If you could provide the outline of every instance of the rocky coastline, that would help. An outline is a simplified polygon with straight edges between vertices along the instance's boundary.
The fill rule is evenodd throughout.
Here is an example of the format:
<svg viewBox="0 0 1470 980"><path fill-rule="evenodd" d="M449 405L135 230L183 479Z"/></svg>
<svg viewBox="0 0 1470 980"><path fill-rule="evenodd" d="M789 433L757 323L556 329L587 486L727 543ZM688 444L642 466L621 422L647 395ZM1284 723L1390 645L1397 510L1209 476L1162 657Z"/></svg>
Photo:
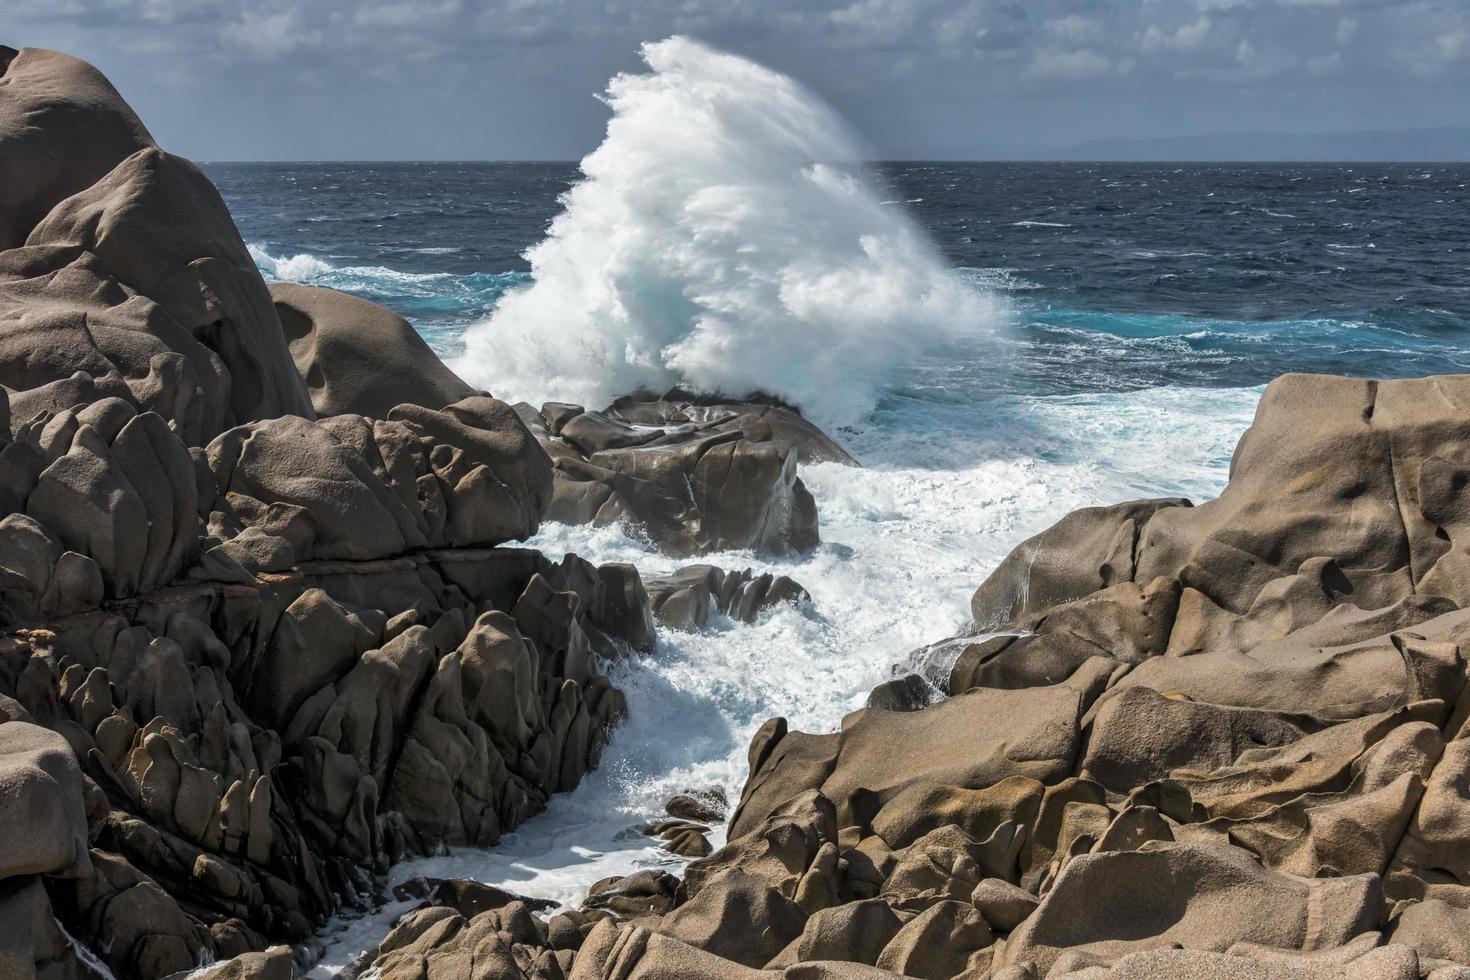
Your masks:
<svg viewBox="0 0 1470 980"><path fill-rule="evenodd" d="M605 407L508 405L456 378L401 317L333 290L263 283L216 189L191 162L161 150L125 101L93 66L53 51L0 48L0 784L0 980L205 976L221 980L289 980L312 963L316 928L329 916L380 905L393 863L457 845L490 846L592 770L627 705L601 667L654 649L657 628L691 629L810 599L794 580L693 563L664 578L520 547L544 522L631 525L674 558L741 549L762 555L807 554L819 544L816 503L799 476L805 462L856 462L790 405L639 392ZM1470 375L1385 382L1289 374L1269 386L1216 501L1142 500L1077 511L1019 546L974 593L972 628L923 654L930 680L898 675L832 733L803 733L771 718L749 746L749 778L735 799L697 787L646 830L689 861L681 876L650 870L597 883L573 910L466 881L409 881L392 897L420 902L344 975L382 980L835 980L1029 978L1470 978L1470 705L1463 640L1470 632ZM727 819L726 845L712 851L706 831Z"/></svg>

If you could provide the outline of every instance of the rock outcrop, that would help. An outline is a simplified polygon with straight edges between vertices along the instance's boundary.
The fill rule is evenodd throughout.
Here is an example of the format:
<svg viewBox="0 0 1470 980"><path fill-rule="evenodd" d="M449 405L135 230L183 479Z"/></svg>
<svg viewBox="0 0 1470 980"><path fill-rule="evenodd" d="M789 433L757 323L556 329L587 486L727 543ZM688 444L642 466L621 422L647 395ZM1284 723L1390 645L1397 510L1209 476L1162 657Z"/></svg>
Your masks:
<svg viewBox="0 0 1470 980"><path fill-rule="evenodd" d="M811 598L804 588L787 576L768 573L756 574L751 570L729 571L710 565L691 565L679 569L670 575L647 579L644 584L656 618L662 625L681 630L696 630L708 625L714 616L725 616L742 623L752 623L770 610L783 605L810 606Z"/></svg>
<svg viewBox="0 0 1470 980"><path fill-rule="evenodd" d="M798 460L854 462L839 446L791 408L760 403L706 404L676 390L660 398L623 398L602 411L587 411L581 406L548 402L539 411L523 403L516 408L553 460L555 492L546 519L571 524L624 524L637 529L661 550L680 557L726 550L748 550L770 556L810 553L819 542L815 501L797 474Z"/></svg>
<svg viewBox="0 0 1470 980"><path fill-rule="evenodd" d="M281 290L279 314L214 188L193 164L160 150L120 97L92 67L50 51L0 49L0 761L0 976L90 978L89 949L119 978L158 979L226 959L210 976L285 980L295 972L289 942L308 955L313 929L332 913L377 902L385 870L400 857L456 845L490 845L592 769L625 704L597 663L653 644L652 610L636 570L510 546L535 533L553 500L552 462L511 408L458 382L398 318L368 303L318 291Z"/></svg>
<svg viewBox="0 0 1470 980"><path fill-rule="evenodd" d="M1020 546L975 593L973 632L932 648L957 651L941 700L901 697L902 679L888 683L834 734L802 734L773 718L750 745L750 773L723 847L689 865L673 893L628 878L628 891L644 896L580 933L570 978L1061 978L1470 977L1470 873L1466 783L1470 783L1469 580L1462 571L1470 495L1470 375L1384 383L1290 375L1269 386L1220 499L1194 507L1173 499L1082 510Z"/></svg>
<svg viewBox="0 0 1470 980"><path fill-rule="evenodd" d="M170 420L188 445L201 445L233 424L287 414L313 416L307 389L291 362L275 307L217 191L192 163L158 149L133 112L92 66L55 52L27 49L11 57L0 88L0 196L0 384L11 392L11 420L23 424L43 410L60 411L110 395Z"/></svg>
<svg viewBox="0 0 1470 980"><path fill-rule="evenodd" d="M450 370L406 320L380 306L331 289L288 283L272 283L269 288L298 372L305 381L315 410L321 416L354 414L383 419L400 403L437 410L476 393Z"/></svg>

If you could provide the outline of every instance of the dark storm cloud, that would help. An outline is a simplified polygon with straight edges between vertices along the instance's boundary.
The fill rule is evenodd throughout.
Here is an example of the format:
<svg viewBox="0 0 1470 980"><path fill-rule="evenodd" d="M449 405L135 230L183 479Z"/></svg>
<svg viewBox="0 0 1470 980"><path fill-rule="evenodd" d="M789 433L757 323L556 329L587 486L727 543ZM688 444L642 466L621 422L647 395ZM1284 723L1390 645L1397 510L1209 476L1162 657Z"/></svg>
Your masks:
<svg viewBox="0 0 1470 980"><path fill-rule="evenodd" d="M637 69L637 43L675 33L690 34L794 74L838 104L882 153L908 156L1005 144L1052 145L1111 136L1147 137L1209 132L1389 129L1465 123L1470 94L1470 5L1460 0L854 0L368 0L6 0L0 11L0 42L71 50L104 67L166 145L202 158L389 157L561 158L578 155L597 142L606 111L591 97L614 71Z"/></svg>

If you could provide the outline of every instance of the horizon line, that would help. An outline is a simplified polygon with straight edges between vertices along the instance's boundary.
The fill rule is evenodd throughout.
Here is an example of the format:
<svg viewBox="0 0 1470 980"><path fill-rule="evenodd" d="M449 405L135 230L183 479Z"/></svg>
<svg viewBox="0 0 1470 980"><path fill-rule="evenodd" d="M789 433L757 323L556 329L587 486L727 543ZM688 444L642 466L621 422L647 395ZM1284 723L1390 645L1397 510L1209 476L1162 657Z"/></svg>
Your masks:
<svg viewBox="0 0 1470 980"><path fill-rule="evenodd" d="M1247 159L1193 158L1145 158L1017 157L885 157L846 162L872 165L895 164L1012 164L1023 163L1061 165L1155 165L1188 164L1219 166L1259 165L1410 166L1470 166L1470 158L1446 160L1420 159L1274 158ZM311 158L289 159L202 159L194 161L198 165L331 165L436 164L579 166L580 159L507 158Z"/></svg>

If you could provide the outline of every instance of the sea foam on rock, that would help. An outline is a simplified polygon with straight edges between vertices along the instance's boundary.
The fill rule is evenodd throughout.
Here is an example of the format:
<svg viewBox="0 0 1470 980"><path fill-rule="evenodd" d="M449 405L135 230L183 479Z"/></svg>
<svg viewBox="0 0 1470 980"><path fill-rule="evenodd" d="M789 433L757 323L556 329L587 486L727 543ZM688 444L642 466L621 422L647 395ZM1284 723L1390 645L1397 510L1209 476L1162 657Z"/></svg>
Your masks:
<svg viewBox="0 0 1470 980"><path fill-rule="evenodd" d="M267 291L216 190L192 163L159 150L118 94L89 65L50 51L0 51L0 615L0 975L88 978L90 948L116 976L152 980L227 958L210 976L284 979L293 973L291 952L274 944L305 943L327 915L377 902L383 873L399 858L458 844L489 846L592 768L625 703L597 664L652 645L652 611L636 570L506 546L535 533L553 499L551 461L511 408L456 379L398 317L362 301L317 290Z"/></svg>

